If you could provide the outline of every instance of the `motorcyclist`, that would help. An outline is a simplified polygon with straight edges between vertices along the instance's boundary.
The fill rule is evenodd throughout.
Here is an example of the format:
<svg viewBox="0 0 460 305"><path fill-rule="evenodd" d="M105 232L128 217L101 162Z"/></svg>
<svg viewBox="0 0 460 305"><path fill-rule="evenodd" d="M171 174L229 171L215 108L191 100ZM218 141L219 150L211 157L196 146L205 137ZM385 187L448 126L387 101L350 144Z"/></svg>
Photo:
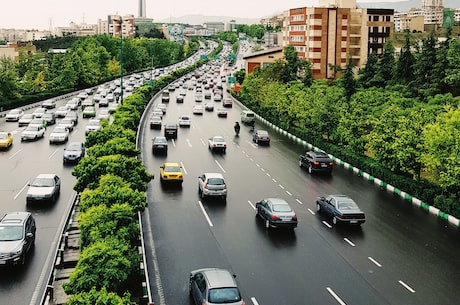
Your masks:
<svg viewBox="0 0 460 305"><path fill-rule="evenodd" d="M235 122L234 128L236 135L239 135L240 130L240 126L239 122Z"/></svg>
<svg viewBox="0 0 460 305"><path fill-rule="evenodd" d="M255 128L255 119L252 119L249 123L248 121L248 125L250 126L250 131L253 132Z"/></svg>

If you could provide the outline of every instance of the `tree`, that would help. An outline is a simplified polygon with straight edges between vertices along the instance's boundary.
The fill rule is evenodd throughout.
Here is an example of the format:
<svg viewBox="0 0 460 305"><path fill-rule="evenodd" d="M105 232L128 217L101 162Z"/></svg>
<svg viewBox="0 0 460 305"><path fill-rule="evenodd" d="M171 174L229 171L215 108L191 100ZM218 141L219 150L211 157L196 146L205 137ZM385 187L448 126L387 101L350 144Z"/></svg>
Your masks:
<svg viewBox="0 0 460 305"><path fill-rule="evenodd" d="M429 36L422 41L422 48L420 53L416 55L415 72L415 79L413 84L416 89L418 94L425 97L432 94L436 92L436 88L432 85L438 81L434 79L433 74L433 68L436 63L436 39L432 31Z"/></svg>
<svg viewBox="0 0 460 305"><path fill-rule="evenodd" d="M363 69L360 70L358 78L358 83L361 87L366 88L368 88L376 86L375 82L374 81L374 76L377 70L378 62L378 58L375 52L373 52L369 54L366 64Z"/></svg>
<svg viewBox="0 0 460 305"><path fill-rule="evenodd" d="M8 57L4 56L5 57L0 57L0 100L6 99L7 100L12 100L18 98L20 95L19 91L18 76L17 70L16 70L14 61Z"/></svg>
<svg viewBox="0 0 460 305"><path fill-rule="evenodd" d="M409 84L414 78L414 67L415 60L411 50L410 31L406 29L404 33L405 37L405 43L401 50L401 54L398 59L396 65L396 69L395 73L393 77L393 83L400 84Z"/></svg>
<svg viewBox="0 0 460 305"><path fill-rule="evenodd" d="M281 82L286 83L297 79L297 74L299 70L300 66L300 63L297 52L294 47L295 46L290 45L284 48L284 56L285 62L283 71L280 80Z"/></svg>
<svg viewBox="0 0 460 305"><path fill-rule="evenodd" d="M386 87L393 78L394 72L395 63L394 52L394 47L390 40L387 40L384 46L383 53L381 58L377 66L377 71L374 78L374 82L377 87L382 87L382 88Z"/></svg>
<svg viewBox="0 0 460 305"><path fill-rule="evenodd" d="M344 89L345 89L345 93L348 100L356 91L355 86L355 79L353 71L354 67L351 55L350 57L349 55L345 71L344 76L343 76L341 84Z"/></svg>
<svg viewBox="0 0 460 305"><path fill-rule="evenodd" d="M94 286L90 291L80 292L70 296L68 300L66 301L65 305L134 305L138 304L132 301L131 300L131 296L129 293L125 293L122 297L113 292L108 292L106 288L102 287L99 291Z"/></svg>

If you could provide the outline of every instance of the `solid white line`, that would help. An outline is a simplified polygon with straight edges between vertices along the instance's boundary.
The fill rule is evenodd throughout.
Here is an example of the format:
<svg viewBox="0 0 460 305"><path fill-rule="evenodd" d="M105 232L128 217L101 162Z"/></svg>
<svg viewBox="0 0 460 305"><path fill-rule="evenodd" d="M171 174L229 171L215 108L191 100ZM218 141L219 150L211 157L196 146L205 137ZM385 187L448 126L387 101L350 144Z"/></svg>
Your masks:
<svg viewBox="0 0 460 305"><path fill-rule="evenodd" d="M204 208L204 206L203 206L201 201L198 201L200 208L202 211L210 227L213 227L213 224L210 219Z"/></svg>
<svg viewBox="0 0 460 305"><path fill-rule="evenodd" d="M279 187L282 189L284 189L284 186L280 184L279 183Z"/></svg>
<svg viewBox="0 0 460 305"><path fill-rule="evenodd" d="M17 197L24 191L24 189L28 186L29 182L28 180L26 183L19 191L14 197L14 200L18 198Z"/></svg>
<svg viewBox="0 0 460 305"><path fill-rule="evenodd" d="M369 257L367 258L377 266L380 267L382 267L382 265L374 259L372 257Z"/></svg>
<svg viewBox="0 0 460 305"><path fill-rule="evenodd" d="M295 200L300 204L303 205L303 203L298 199Z"/></svg>
<svg viewBox="0 0 460 305"><path fill-rule="evenodd" d="M58 151L58 149L57 149L47 158L51 159Z"/></svg>
<svg viewBox="0 0 460 305"><path fill-rule="evenodd" d="M322 223L326 226L331 229L332 227L330 224L325 221L322 221Z"/></svg>
<svg viewBox="0 0 460 305"><path fill-rule="evenodd" d="M286 190L286 193L291 196L292 196L292 192L291 194L290 192Z"/></svg>
<svg viewBox="0 0 460 305"><path fill-rule="evenodd" d="M349 238L344 238L345 241L353 247L355 247L355 244L348 239Z"/></svg>
<svg viewBox="0 0 460 305"><path fill-rule="evenodd" d="M259 305L259 303L257 301L255 297L251 297L251 300L254 305Z"/></svg>
<svg viewBox="0 0 460 305"><path fill-rule="evenodd" d="M24 149L22 148L20 149L8 158L9 160L13 158L20 152Z"/></svg>
<svg viewBox="0 0 460 305"><path fill-rule="evenodd" d="M307 210L313 215L315 215L315 212L309 208Z"/></svg>
<svg viewBox="0 0 460 305"><path fill-rule="evenodd" d="M413 293L415 293L415 290L413 289L408 285L401 280L397 281L408 290Z"/></svg>
<svg viewBox="0 0 460 305"><path fill-rule="evenodd" d="M254 204L250 201L248 200L249 205L255 210L256 209Z"/></svg>
<svg viewBox="0 0 460 305"><path fill-rule="evenodd" d="M180 162L180 163L185 174L188 175L187 170L186 170L184 165L183 162Z"/></svg>
<svg viewBox="0 0 460 305"><path fill-rule="evenodd" d="M223 173L226 173L225 169L224 169L220 163L216 160L215 161L218 166L219 166Z"/></svg>
<svg viewBox="0 0 460 305"><path fill-rule="evenodd" d="M338 295L329 287L326 287L326 288L331 295L335 298L338 303L342 305L346 305L346 303L342 301Z"/></svg>

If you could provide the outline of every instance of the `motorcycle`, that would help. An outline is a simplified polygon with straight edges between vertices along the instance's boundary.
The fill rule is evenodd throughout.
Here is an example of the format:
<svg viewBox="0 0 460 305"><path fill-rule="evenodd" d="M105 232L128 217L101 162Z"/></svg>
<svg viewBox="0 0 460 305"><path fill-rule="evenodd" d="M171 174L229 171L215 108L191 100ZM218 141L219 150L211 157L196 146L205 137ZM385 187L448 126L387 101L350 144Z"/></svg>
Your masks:
<svg viewBox="0 0 460 305"><path fill-rule="evenodd" d="M240 130L240 126L238 122L235 122L234 129L237 137L239 134Z"/></svg>

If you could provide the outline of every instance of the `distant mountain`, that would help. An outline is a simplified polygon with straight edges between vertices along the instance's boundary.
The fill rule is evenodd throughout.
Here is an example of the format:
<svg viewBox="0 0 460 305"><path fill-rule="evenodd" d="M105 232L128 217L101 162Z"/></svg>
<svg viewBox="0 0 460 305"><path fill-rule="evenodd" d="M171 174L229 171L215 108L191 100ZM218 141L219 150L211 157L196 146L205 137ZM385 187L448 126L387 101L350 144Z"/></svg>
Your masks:
<svg viewBox="0 0 460 305"><path fill-rule="evenodd" d="M159 20L154 20L154 22L161 23L175 23L195 25L200 25L204 23L211 22L222 22L227 23L234 19L236 24L258 24L261 18L243 18L227 16L216 16L194 15L185 15L180 17L172 17Z"/></svg>
<svg viewBox="0 0 460 305"><path fill-rule="evenodd" d="M422 4L422 0L413 0L394 2L380 2L364 3L360 3L358 0L357 5L364 8L386 8L393 9L399 12L406 12L413 8L421 8ZM444 8L460 8L460 2L457 0L444 0Z"/></svg>

